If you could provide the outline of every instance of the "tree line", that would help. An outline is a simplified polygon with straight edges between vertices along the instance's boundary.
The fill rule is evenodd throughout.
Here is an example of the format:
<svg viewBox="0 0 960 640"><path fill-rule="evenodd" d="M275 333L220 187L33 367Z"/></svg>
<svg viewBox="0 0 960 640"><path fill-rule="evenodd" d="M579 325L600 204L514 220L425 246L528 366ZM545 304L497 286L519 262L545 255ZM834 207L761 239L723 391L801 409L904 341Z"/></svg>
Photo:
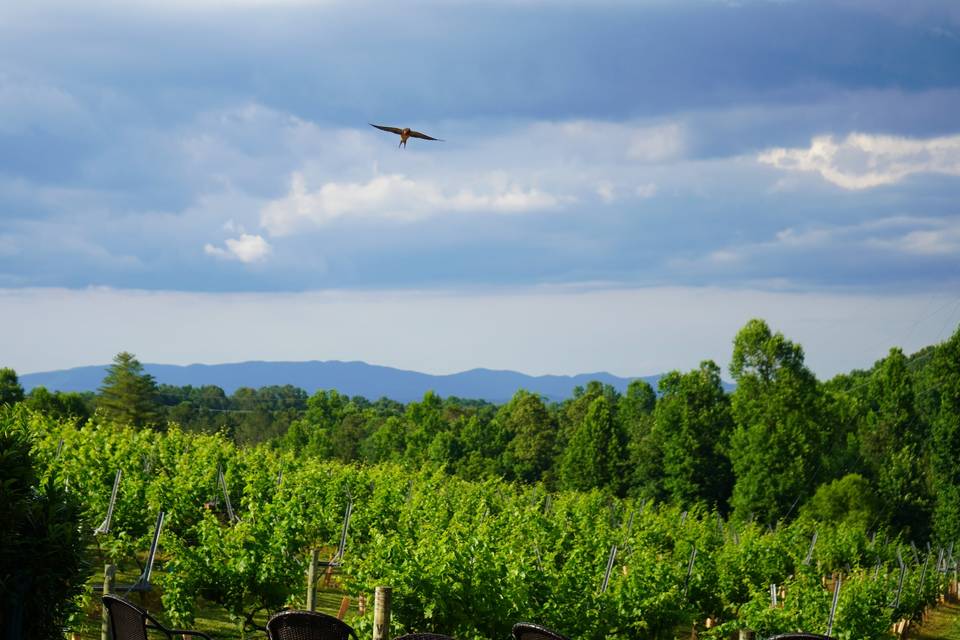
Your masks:
<svg viewBox="0 0 960 640"><path fill-rule="evenodd" d="M868 529L884 529L917 541L957 539L960 528L960 372L960 329L948 340L908 356L895 347L869 370L851 372L821 382L805 364L803 348L759 320L751 320L735 335L729 373L737 387L725 392L718 364L707 360L691 371L666 373L655 389L642 380L632 381L624 393L597 381L575 389L571 397L555 403L522 389L505 405L427 394L419 401L407 403L344 396L335 390L321 390L312 395L290 385L238 390L228 397L221 388L158 385L131 353L118 354L97 394L62 394L38 388L24 395L11 369L0 371L0 402L23 402L39 411L86 420L107 420L160 431L173 421L187 431L223 433L239 444L265 443L304 456L363 463L398 462L411 466L436 465L451 474L473 479L500 477L521 483L542 483L547 489L606 490L613 494L718 510L737 521L774 525L804 513L815 519L851 521Z"/></svg>

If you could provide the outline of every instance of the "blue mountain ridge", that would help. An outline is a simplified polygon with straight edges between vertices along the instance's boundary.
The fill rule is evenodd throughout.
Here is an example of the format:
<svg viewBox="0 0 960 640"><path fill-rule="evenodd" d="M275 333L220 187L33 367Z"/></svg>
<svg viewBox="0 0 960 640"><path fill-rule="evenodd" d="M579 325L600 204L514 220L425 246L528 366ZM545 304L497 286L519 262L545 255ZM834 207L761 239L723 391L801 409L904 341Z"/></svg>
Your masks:
<svg viewBox="0 0 960 640"><path fill-rule="evenodd" d="M155 378L158 383L179 386L216 385L230 395L241 387L259 388L264 386L289 384L303 389L310 394L322 389L334 389L349 396L359 395L372 400L385 397L401 402L420 400L429 389L444 397L454 396L500 403L509 400L520 388L539 394L551 400L561 400L571 396L574 388L595 380L612 385L621 392L625 391L630 381L640 378L655 386L661 375L630 378L616 376L605 372L587 373L570 376L560 375L532 376L508 370L494 370L479 368L447 375L434 375L361 362L323 361L284 362L252 361L226 364L194 364L186 366L144 363L144 370ZM42 385L52 391L97 391L109 365L96 365L53 371L32 373L18 376L26 391Z"/></svg>

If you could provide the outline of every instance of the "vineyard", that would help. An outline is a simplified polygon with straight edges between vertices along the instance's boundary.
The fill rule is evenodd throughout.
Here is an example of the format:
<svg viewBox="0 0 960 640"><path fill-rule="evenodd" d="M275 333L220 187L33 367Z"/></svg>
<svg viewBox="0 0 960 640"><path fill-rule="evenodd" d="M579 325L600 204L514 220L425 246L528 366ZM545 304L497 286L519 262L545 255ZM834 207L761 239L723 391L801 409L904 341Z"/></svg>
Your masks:
<svg viewBox="0 0 960 640"><path fill-rule="evenodd" d="M393 587L393 635L412 630L448 633L462 639L507 637L513 621L534 620L577 638L673 638L677 637L726 638L746 628L760 636L800 629L850 640L889 638L895 625L902 630L945 596L956 595L957 559L953 545L919 548L891 533L843 522L833 526L801 517L785 524L734 523L705 508L683 509L649 501L616 498L607 491L548 492L540 485L517 485L494 479L475 483L427 466L418 470L387 463L361 467L302 456L264 446L238 447L220 435L138 430L94 419L79 425L16 406L3 411L4 428L27 432L40 485L71 495L79 507L80 528L89 533L105 524L117 471L122 472L107 532L90 537L92 583L106 562L130 568L150 548L159 512L164 515L151 592L166 619L177 625L192 624L201 606L221 606L233 622L232 636L263 637L256 628L270 611L305 605L307 571L313 549L328 557L336 549L347 505L352 506L346 550L336 579L340 589L355 601L381 584ZM99 613L89 583L68 626L93 638L99 631ZM372 628L372 606L361 616L353 608L347 618L365 638Z"/></svg>

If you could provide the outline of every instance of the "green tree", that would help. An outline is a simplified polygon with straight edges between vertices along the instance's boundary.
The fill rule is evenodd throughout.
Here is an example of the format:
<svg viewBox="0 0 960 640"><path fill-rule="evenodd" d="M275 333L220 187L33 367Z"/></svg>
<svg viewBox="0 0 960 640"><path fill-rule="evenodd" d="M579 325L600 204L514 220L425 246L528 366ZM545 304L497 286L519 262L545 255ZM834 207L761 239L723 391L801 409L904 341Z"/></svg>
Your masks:
<svg viewBox="0 0 960 640"><path fill-rule="evenodd" d="M650 384L642 380L634 380L629 384L625 394L619 399L618 417L627 442L628 454L628 473L625 479L629 486L629 492L633 495L659 500L667 499L662 483L663 477L662 454L659 448L660 443L654 437L654 412L657 401L656 393Z"/></svg>
<svg viewBox="0 0 960 640"><path fill-rule="evenodd" d="M625 460L625 443L614 417L610 401L606 395L598 394L590 404L582 422L576 427L563 454L560 471L563 488L578 490L585 490L608 487L618 493L622 488L622 473Z"/></svg>
<svg viewBox="0 0 960 640"><path fill-rule="evenodd" d="M486 422L482 421L479 416L474 415L461 424L459 434L462 450L462 456L457 464L457 474L467 479L489 478L503 474L502 461L505 446L508 438L501 423L497 420Z"/></svg>
<svg viewBox="0 0 960 640"><path fill-rule="evenodd" d="M900 349L890 349L888 357L876 363L867 386L868 411L860 432L861 452L878 493L882 519L897 530L905 533L908 539L927 539L932 509L932 497L927 474L926 447L929 431L916 410L914 385L907 359Z"/></svg>
<svg viewBox="0 0 960 640"><path fill-rule="evenodd" d="M620 395L612 385L604 384L595 380L589 382L586 387L578 386L574 388L572 397L564 400L557 410L558 431L556 444L557 450L561 452L566 451L568 445L575 432L580 428L591 405L597 397L604 396L607 400L609 409L614 413L619 405ZM555 458L554 473L558 478L561 474L562 454Z"/></svg>
<svg viewBox="0 0 960 640"><path fill-rule="evenodd" d="M76 418L82 422L90 417L90 410L81 394L73 392L64 393L59 391L52 393L43 386L37 386L32 389L25 399L26 406L32 410L37 411L58 419Z"/></svg>
<svg viewBox="0 0 960 640"><path fill-rule="evenodd" d="M633 425L643 422L653 413L657 399L656 393L650 383L637 378L629 383L625 394L619 398L618 416L628 433L632 430Z"/></svg>
<svg viewBox="0 0 960 640"><path fill-rule="evenodd" d="M347 407L330 435L330 446L334 456L344 462L352 462L361 459L361 444L370 431L369 419L351 402Z"/></svg>
<svg viewBox="0 0 960 640"><path fill-rule="evenodd" d="M183 430L204 433L215 433L221 430L233 433L233 425L227 426L231 418L231 403L222 388L214 385L204 385L198 388L188 385L180 387L171 385L161 384L158 392L165 414L165 421L177 423Z"/></svg>
<svg viewBox="0 0 960 640"><path fill-rule="evenodd" d="M319 390L306 401L306 410L300 419L294 421L286 433L287 443L297 451L304 451L309 454L328 458L336 453L333 448L334 434L343 418L350 401L348 397L339 393L335 390Z"/></svg>
<svg viewBox="0 0 960 640"><path fill-rule="evenodd" d="M291 385L270 385L258 389L240 388L233 394L233 403L238 411L232 414L234 421L233 439L240 444L254 444L281 437L286 434L292 423L302 417L307 406L308 398L305 391Z"/></svg>
<svg viewBox="0 0 960 640"><path fill-rule="evenodd" d="M157 385L152 375L144 373L143 365L130 352L120 352L114 359L114 364L110 366L99 390L98 409L110 419L122 424L129 424L138 428L159 428L161 424L161 416L159 408Z"/></svg>
<svg viewBox="0 0 960 640"><path fill-rule="evenodd" d="M427 391L421 402L412 402L407 405L405 416L408 427L406 442L406 460L417 464L427 459L428 449L439 433L450 430L443 416L443 403L440 397L432 391Z"/></svg>
<svg viewBox="0 0 960 640"><path fill-rule="evenodd" d="M391 461L399 461L402 457L407 448L407 429L402 417L392 414L380 423L361 444L360 452L363 459L372 463Z"/></svg>
<svg viewBox="0 0 960 640"><path fill-rule="evenodd" d="M14 404L24 399L24 391L22 386L20 385L18 377L14 369L10 368L2 368L0 371L0 406Z"/></svg>
<svg viewBox="0 0 960 640"><path fill-rule="evenodd" d="M656 406L654 433L662 459L664 489L669 499L684 507L700 503L725 511L733 483L730 463L724 452L732 429L729 399L723 388L719 368L713 361L704 361L698 369L685 374L674 371L661 378L659 385L661 396Z"/></svg>
<svg viewBox="0 0 960 640"><path fill-rule="evenodd" d="M960 327L950 339L937 347L930 366L930 374L934 392L939 400L937 413L932 426L931 466L935 491L933 526L936 539L944 545L960 539L960 467L957 463L960 458Z"/></svg>
<svg viewBox="0 0 960 640"><path fill-rule="evenodd" d="M773 523L789 514L794 507L812 494L824 461L823 457L830 440L822 393L814 374L805 366L803 347L788 340L779 332L774 334L763 320L752 319L735 336L730 371L738 386L732 395L732 410L735 426L730 445L730 455L735 477L732 505L738 519L744 520L752 516L765 523Z"/></svg>
<svg viewBox="0 0 960 640"><path fill-rule="evenodd" d="M509 440L503 454L503 463L508 479L518 479L525 482L534 482L540 480L553 464L556 441L556 425L543 401L539 396L524 390L519 390L509 402L501 408L496 417L496 421L506 433Z"/></svg>
<svg viewBox="0 0 960 640"><path fill-rule="evenodd" d="M849 474L840 479L820 485L815 493L800 509L800 515L833 526L843 523L852 525L866 532L875 525L880 512L880 503L870 482L858 474Z"/></svg>

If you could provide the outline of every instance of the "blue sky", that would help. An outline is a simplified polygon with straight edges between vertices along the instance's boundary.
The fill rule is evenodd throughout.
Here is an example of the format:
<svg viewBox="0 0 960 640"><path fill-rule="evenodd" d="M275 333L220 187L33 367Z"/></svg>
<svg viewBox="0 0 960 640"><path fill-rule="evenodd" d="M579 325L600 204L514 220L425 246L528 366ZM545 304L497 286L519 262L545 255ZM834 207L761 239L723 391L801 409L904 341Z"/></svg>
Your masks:
<svg viewBox="0 0 960 640"><path fill-rule="evenodd" d="M914 348L946 338L960 321L960 44L960 6L953 2L652 1L504 0L405 3L289 0L41 1L0 6L0 237L1 363L22 372L106 362L124 348L151 362L223 362L250 359L356 359L438 373L482 366L538 373L610 372L634 376L693 366L708 356L725 364L735 330L757 315L807 347L808 360L821 376L869 365L892 345ZM367 122L414 127L446 142L411 141L406 149ZM428 319L442 318L457 325L443 332Z"/></svg>

